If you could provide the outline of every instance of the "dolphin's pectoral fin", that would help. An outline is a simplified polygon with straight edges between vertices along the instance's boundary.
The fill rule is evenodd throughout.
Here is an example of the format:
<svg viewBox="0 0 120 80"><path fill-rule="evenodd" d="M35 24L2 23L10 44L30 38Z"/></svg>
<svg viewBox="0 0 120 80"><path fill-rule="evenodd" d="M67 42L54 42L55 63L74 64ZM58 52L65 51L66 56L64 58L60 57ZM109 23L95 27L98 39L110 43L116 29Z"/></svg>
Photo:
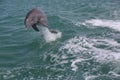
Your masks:
<svg viewBox="0 0 120 80"><path fill-rule="evenodd" d="M35 31L39 31L39 30L36 25L37 24L33 24L32 27Z"/></svg>

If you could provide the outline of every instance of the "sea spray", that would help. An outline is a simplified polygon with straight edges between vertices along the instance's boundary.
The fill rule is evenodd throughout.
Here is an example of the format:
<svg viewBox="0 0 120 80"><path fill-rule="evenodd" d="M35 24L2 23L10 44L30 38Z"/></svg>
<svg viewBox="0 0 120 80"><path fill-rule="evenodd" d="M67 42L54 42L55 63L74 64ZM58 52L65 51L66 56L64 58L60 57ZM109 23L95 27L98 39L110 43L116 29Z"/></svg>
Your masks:
<svg viewBox="0 0 120 80"><path fill-rule="evenodd" d="M55 41L56 39L61 38L62 34L60 31L57 31L57 33L53 33L46 27L41 27L41 30L43 37L47 43L48 42Z"/></svg>

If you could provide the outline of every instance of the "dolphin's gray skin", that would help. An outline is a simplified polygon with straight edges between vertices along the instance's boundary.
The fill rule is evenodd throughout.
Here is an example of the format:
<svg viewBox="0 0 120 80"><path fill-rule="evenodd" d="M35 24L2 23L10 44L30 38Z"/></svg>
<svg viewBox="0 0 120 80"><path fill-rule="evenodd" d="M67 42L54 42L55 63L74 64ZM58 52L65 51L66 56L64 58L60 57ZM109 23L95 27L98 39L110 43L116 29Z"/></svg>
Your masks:
<svg viewBox="0 0 120 80"><path fill-rule="evenodd" d="M38 30L37 25L41 25L40 24L45 27L48 27L47 20L47 19L44 13L38 8L32 8L34 9L30 10L27 14L24 22L27 29L28 29L31 25L35 31L39 31L39 28Z"/></svg>
<svg viewBox="0 0 120 80"><path fill-rule="evenodd" d="M34 8L27 13L27 14L24 22L27 29L31 26L32 26L35 31L39 31L39 28L38 30L37 25L42 25L41 28L41 30L43 37L47 43L48 42L55 41L56 39L61 38L61 35L62 33L58 31L50 30L49 30L47 22L47 18L43 12L38 8Z"/></svg>

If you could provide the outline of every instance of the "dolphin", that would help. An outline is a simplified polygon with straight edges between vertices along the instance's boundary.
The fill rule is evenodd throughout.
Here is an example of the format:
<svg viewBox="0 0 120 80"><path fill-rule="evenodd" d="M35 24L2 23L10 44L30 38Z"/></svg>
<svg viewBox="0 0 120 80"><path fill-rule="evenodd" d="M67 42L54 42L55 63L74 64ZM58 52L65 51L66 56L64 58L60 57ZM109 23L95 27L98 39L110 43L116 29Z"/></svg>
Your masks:
<svg viewBox="0 0 120 80"><path fill-rule="evenodd" d="M54 41L58 38L61 38L61 32L56 31L52 30L49 30L47 20L47 18L44 13L40 8L34 8L28 12L24 21L25 27L28 29L31 25L32 27L35 31L39 32L39 30L37 26L37 25L41 25L41 29L43 34L43 36L46 41L47 42Z"/></svg>
<svg viewBox="0 0 120 80"><path fill-rule="evenodd" d="M31 26L32 26L32 27L35 31L39 31L39 28L38 30L37 25L42 25L44 27L48 27L47 20L47 19L43 11L38 8L32 8L34 9L30 10L27 14L24 22L27 29Z"/></svg>

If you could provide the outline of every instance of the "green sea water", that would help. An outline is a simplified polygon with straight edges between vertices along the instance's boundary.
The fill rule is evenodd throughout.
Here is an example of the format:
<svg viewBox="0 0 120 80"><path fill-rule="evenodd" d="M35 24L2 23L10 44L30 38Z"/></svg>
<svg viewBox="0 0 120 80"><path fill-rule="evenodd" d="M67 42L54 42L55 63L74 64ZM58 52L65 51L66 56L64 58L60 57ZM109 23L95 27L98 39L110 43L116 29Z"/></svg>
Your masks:
<svg viewBox="0 0 120 80"><path fill-rule="evenodd" d="M0 0L0 80L120 80L120 0ZM46 43L42 37L41 38L41 33L35 32L31 27L27 30L25 29L24 20L27 13L30 10L35 7L40 7L45 13L48 19L49 28L52 29L58 30L62 32L62 37L54 42Z"/></svg>

